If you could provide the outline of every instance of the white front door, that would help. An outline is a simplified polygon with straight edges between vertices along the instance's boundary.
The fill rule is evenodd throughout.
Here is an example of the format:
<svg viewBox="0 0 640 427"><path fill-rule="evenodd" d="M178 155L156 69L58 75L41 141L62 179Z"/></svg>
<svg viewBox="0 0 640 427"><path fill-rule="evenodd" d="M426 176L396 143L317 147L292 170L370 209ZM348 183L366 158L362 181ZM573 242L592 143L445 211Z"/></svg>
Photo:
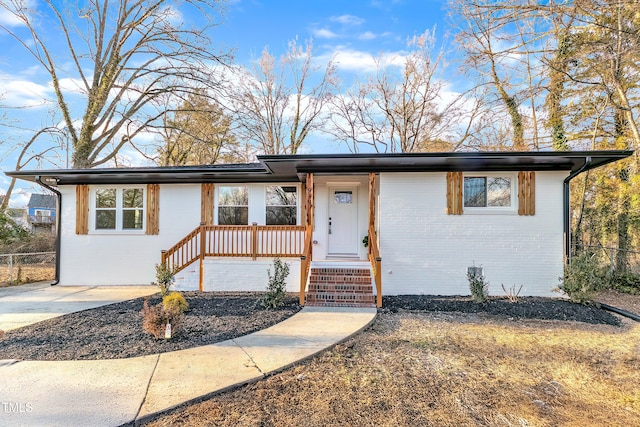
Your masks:
<svg viewBox="0 0 640 427"><path fill-rule="evenodd" d="M330 185L329 190L328 231L328 255L347 255L354 256L358 254L359 245L358 236L358 207L357 186L347 186L331 187Z"/></svg>

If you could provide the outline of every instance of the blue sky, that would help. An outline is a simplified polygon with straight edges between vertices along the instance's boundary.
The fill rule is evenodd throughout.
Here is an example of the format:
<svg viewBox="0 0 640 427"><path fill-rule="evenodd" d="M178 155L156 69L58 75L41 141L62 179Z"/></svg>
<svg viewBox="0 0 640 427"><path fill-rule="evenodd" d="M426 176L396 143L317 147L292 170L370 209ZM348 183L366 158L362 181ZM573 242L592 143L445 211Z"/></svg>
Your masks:
<svg viewBox="0 0 640 427"><path fill-rule="evenodd" d="M373 58L383 51L388 54L401 53L408 38L437 27L437 41L442 42L446 34L445 0L360 0L356 1L316 0L287 1L281 0L232 0L226 3L223 22L213 30L214 48L233 50L235 64L246 65L258 58L265 46L276 58L284 53L290 40L297 38L301 43L312 38L314 47L314 56L319 63L335 57L340 72L344 76L359 74L371 66ZM47 75L7 34L0 34L0 105L29 108L6 110L6 114L17 121L12 128L0 127L0 167L3 171L15 169L16 143L28 137L48 120L47 108L42 106L42 100L52 96ZM27 194L34 188L23 188L12 199L12 207L27 203ZM51 164L65 167L64 155L41 163L44 168L52 168ZM328 144L315 144L312 152L339 149ZM0 175L0 188L3 192L9 182L6 176ZM6 15L0 12L0 24L11 25ZM23 0L37 7L44 7L39 0ZM47 37L59 37L54 27L50 28ZM38 163L32 163L24 169L37 169Z"/></svg>
<svg viewBox="0 0 640 427"><path fill-rule="evenodd" d="M435 24L444 31L444 1L436 0L402 0L380 1L376 0L342 1L329 0L275 1L253 1L241 0L229 3L225 23L216 30L220 40L237 48L236 57L239 62L245 62L258 55L266 45L274 53L282 52L287 47L287 41L297 36L301 41L312 37L318 54L324 55L339 47L376 55L382 50L395 51L403 49L407 38L433 28Z"/></svg>

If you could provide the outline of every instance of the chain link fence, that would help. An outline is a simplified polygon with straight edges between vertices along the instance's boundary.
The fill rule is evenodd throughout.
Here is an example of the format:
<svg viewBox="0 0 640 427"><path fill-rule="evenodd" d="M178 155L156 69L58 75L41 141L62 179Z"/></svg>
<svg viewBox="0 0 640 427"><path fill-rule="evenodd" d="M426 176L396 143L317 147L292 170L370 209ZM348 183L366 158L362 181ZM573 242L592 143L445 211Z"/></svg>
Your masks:
<svg viewBox="0 0 640 427"><path fill-rule="evenodd" d="M629 273L640 274L640 251L621 250L616 248L607 247L596 245L578 245L573 248L575 254L586 254L595 261L602 267L608 269L610 273ZM618 256L622 254L626 255L624 257L625 262L621 263Z"/></svg>
<svg viewBox="0 0 640 427"><path fill-rule="evenodd" d="M41 281L54 280L55 274L56 252L40 252L38 253L0 254L0 286L14 285Z"/></svg>

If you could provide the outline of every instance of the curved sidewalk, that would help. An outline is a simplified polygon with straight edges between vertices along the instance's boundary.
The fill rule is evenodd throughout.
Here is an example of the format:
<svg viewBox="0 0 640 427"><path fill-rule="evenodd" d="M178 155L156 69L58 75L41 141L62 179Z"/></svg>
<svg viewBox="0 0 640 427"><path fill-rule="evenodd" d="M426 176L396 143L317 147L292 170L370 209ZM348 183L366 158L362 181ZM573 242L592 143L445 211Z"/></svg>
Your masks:
<svg viewBox="0 0 640 427"><path fill-rule="evenodd" d="M364 329L375 319L376 309L305 307L298 313L282 322L264 330L228 341L184 350L134 358L90 361L0 361L0 424L20 426L115 426L134 423L187 402L200 399L262 378L312 356L348 338Z"/></svg>

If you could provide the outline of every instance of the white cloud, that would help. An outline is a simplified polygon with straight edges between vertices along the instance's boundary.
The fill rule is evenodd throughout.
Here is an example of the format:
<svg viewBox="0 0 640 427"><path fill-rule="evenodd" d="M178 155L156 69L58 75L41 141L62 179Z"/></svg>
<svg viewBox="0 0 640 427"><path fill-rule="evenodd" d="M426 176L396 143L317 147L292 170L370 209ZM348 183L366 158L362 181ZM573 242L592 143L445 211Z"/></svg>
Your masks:
<svg viewBox="0 0 640 427"><path fill-rule="evenodd" d="M359 39L362 40L372 40L378 37L377 36L375 33L374 33L370 31L366 31L358 36Z"/></svg>
<svg viewBox="0 0 640 427"><path fill-rule="evenodd" d="M16 17L15 11L19 9L22 14L31 15L35 13L37 5L35 0L17 0L19 1L7 3L0 11L0 24L9 27L18 27L26 25L22 20Z"/></svg>
<svg viewBox="0 0 640 427"><path fill-rule="evenodd" d="M0 11L0 25L1 25L9 27L17 27L25 24L20 20L12 13L4 9L3 9L1 10Z"/></svg>
<svg viewBox="0 0 640 427"><path fill-rule="evenodd" d="M342 24L351 25L359 25L365 22L366 21L362 18L355 16L347 14L342 15L338 16L333 16L329 19L333 22L337 22Z"/></svg>
<svg viewBox="0 0 640 427"><path fill-rule="evenodd" d="M173 26L179 26L184 23L184 18L183 14L179 10L171 6L167 6L162 9L162 14L164 19Z"/></svg>
<svg viewBox="0 0 640 427"><path fill-rule="evenodd" d="M59 80L60 87L63 92L68 93L82 94L86 94L86 90L85 90L83 81L78 78L63 78Z"/></svg>
<svg viewBox="0 0 640 427"><path fill-rule="evenodd" d="M1 102L4 106L11 107L34 107L46 105L48 97L51 93L51 89L49 86L29 81L16 77L4 75L0 75L0 81L3 88L1 95L2 97Z"/></svg>
<svg viewBox="0 0 640 427"><path fill-rule="evenodd" d="M331 58L338 69L344 71L348 71L360 73L366 73L373 72L377 69L376 61L380 61L381 65L386 67L391 66L400 67L404 65L405 61L405 54L401 52L394 52L384 53L380 56L375 56L368 52L357 50L342 46L339 46L324 54L314 57L315 62L319 64L326 64Z"/></svg>
<svg viewBox="0 0 640 427"><path fill-rule="evenodd" d="M320 28L322 29L313 29L312 32L313 35L318 38L324 38L328 39L337 38L338 36L337 34L330 30L325 28Z"/></svg>

